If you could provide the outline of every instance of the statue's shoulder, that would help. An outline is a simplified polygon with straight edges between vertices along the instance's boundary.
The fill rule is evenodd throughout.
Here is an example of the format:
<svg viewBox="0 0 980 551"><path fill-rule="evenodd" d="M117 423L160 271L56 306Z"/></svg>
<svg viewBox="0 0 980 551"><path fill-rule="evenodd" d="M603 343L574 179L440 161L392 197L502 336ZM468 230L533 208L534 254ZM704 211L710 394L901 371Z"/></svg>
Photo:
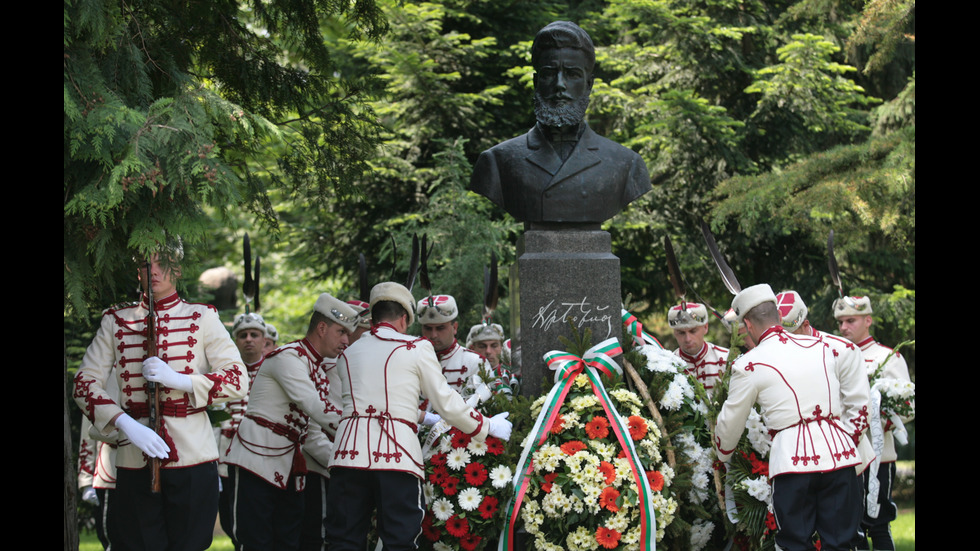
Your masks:
<svg viewBox="0 0 980 551"><path fill-rule="evenodd" d="M490 155L491 156L505 156L524 153L529 149L528 143L531 130L527 133L520 135L497 144L483 152L482 156Z"/></svg>

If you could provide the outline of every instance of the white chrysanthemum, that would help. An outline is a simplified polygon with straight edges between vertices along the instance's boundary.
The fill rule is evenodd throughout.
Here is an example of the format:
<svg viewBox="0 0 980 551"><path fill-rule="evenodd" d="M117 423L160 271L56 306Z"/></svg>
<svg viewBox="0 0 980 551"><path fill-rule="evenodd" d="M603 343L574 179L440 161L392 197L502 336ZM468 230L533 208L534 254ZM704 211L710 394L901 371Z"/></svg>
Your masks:
<svg viewBox="0 0 980 551"><path fill-rule="evenodd" d="M691 526L691 543L692 551L699 551L704 548L710 542L711 536L714 530L714 523L698 519Z"/></svg>
<svg viewBox="0 0 980 551"><path fill-rule="evenodd" d="M544 517L540 509L538 502L533 500L526 501L521 508L521 517L524 523L525 530L530 534L536 534L540 533L540 527L544 521Z"/></svg>
<svg viewBox="0 0 980 551"><path fill-rule="evenodd" d="M574 397L570 402L570 406L574 411L579 412L585 409L591 409L599 404L598 398L593 394Z"/></svg>
<svg viewBox="0 0 980 551"><path fill-rule="evenodd" d="M471 459L470 453L464 449L460 448L454 448L447 455L446 463L449 468L455 470L460 470L465 468L470 463Z"/></svg>
<svg viewBox="0 0 980 551"><path fill-rule="evenodd" d="M480 441L473 439L471 439L466 448L472 455L477 456L484 456L486 453L488 448L485 441Z"/></svg>
<svg viewBox="0 0 980 551"><path fill-rule="evenodd" d="M674 373L681 372L685 369L686 365L678 356L661 348L654 345L645 345L638 348L639 351L643 353L647 360L646 368L651 371Z"/></svg>
<svg viewBox="0 0 980 551"><path fill-rule="evenodd" d="M675 472L673 468L666 464L663 464L659 470L664 478L664 483L665 487L669 487L672 483L675 475Z"/></svg>
<svg viewBox="0 0 980 551"><path fill-rule="evenodd" d="M591 551L598 548L598 544L594 537L592 532L586 526L580 526L570 532L566 538L566 543L570 551Z"/></svg>
<svg viewBox="0 0 980 551"><path fill-rule="evenodd" d="M705 472L696 472L692 475L691 480L693 487L697 488L702 490L707 489L709 483L711 479L709 477Z"/></svg>
<svg viewBox="0 0 980 551"><path fill-rule="evenodd" d="M590 381L588 377L583 374L579 374L575 379L573 383L574 387L579 390L584 389L590 387Z"/></svg>
<svg viewBox="0 0 980 551"><path fill-rule="evenodd" d="M492 486L496 488L503 488L512 482L513 474L509 466L505 465L496 465L490 472L489 476Z"/></svg>
<svg viewBox="0 0 980 551"><path fill-rule="evenodd" d="M588 443L589 448L593 451L596 456L602 460L609 461L619 454L619 450L617 445L610 442L605 442L597 440L589 440Z"/></svg>
<svg viewBox="0 0 980 551"><path fill-rule="evenodd" d="M764 421L761 415L755 407L750 412L749 416L746 421L747 437L750 443L753 447L760 455L764 456L768 455L772 444L772 438Z"/></svg>
<svg viewBox="0 0 980 551"><path fill-rule="evenodd" d="M433 543L433 551L454 551L453 547L450 546L440 541L436 541L438 542Z"/></svg>
<svg viewBox="0 0 980 551"><path fill-rule="evenodd" d="M461 508L466 511L471 511L477 509L482 499L482 495L477 488L470 487L459 492L458 499L458 503Z"/></svg>
<svg viewBox="0 0 980 551"><path fill-rule="evenodd" d="M684 395L683 388L678 384L674 384L681 378L675 377L673 382L668 386L663 395L660 402L661 406L669 411L676 411L680 409L684 402Z"/></svg>
<svg viewBox="0 0 980 551"><path fill-rule="evenodd" d="M562 414L564 421L564 425L565 430L579 428L584 426L581 420L580 414L576 412L571 411Z"/></svg>
<svg viewBox="0 0 980 551"><path fill-rule="evenodd" d="M560 467L564 452L557 446L549 444L544 444L533 455L533 459L536 472L544 471L549 472L553 472Z"/></svg>
<svg viewBox="0 0 980 551"><path fill-rule="evenodd" d="M628 510L624 509L619 509L621 510L614 514L606 520L605 527L616 531L622 533L628 529L630 524L630 518L631 516Z"/></svg>
<svg viewBox="0 0 980 551"><path fill-rule="evenodd" d="M432 510L437 519L441 521L447 521L454 513L454 506L447 498L440 498L433 502Z"/></svg>
<svg viewBox="0 0 980 551"><path fill-rule="evenodd" d="M553 518L564 518L569 512L570 503L568 499L562 491L561 487L557 485L553 485L551 490L541 501L541 506L545 514Z"/></svg>
<svg viewBox="0 0 980 551"><path fill-rule="evenodd" d="M425 482L423 485L423 492L425 499L426 503L432 503L435 498L435 489L434 485L430 482Z"/></svg>
<svg viewBox="0 0 980 551"><path fill-rule="evenodd" d="M761 502L766 503L769 501L771 488L767 479L765 478L756 478L754 479L747 479L742 482L742 484L750 495Z"/></svg>

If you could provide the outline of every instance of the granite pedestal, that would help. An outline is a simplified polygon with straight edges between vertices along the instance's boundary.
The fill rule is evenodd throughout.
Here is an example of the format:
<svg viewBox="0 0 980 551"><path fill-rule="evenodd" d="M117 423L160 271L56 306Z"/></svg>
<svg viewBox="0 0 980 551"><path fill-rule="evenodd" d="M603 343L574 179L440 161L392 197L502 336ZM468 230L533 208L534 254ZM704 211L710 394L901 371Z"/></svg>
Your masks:
<svg viewBox="0 0 980 551"><path fill-rule="evenodd" d="M572 337L571 322L580 334L589 328L592 333L591 344L596 344L610 337L622 337L620 260L611 252L611 235L602 230L566 230L556 231L528 230L519 239L517 246L518 285L517 302L520 314L520 343L522 360L521 395L537 396L551 387L554 375L545 365L543 355L552 350L563 350L567 347L559 340L559 336Z"/></svg>

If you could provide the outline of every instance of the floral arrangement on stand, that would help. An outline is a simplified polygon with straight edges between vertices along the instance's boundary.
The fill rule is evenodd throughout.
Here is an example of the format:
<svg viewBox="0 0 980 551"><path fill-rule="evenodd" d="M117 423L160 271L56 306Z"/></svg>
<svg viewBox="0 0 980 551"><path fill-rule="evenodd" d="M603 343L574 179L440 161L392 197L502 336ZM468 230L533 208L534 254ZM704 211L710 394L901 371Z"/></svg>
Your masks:
<svg viewBox="0 0 980 551"><path fill-rule="evenodd" d="M423 486L427 509L422 528L422 537L418 540L420 549L438 551L480 551L492 543L494 547L504 521L504 507L513 494L513 466L517 460L517 452L513 445L491 436L480 443L453 427L441 432L439 424L421 435L427 444L425 479ZM479 404L478 409L487 417L511 409L514 405L507 395L495 394Z"/></svg>
<svg viewBox="0 0 980 551"><path fill-rule="evenodd" d="M521 526L527 534L526 547L546 551L568 550L579 551L606 549L654 549L676 517L678 504L670 489L674 473L664 462L662 451L662 435L656 423L644 415L642 399L624 387L619 367L610 359L621 351L615 338L589 348L587 331L579 342L564 342L572 352L553 351L546 356L549 366L556 371L556 383L549 393L532 403L531 413L537 416L535 424L522 443L523 453L516 469L516 497L508 506L507 526L501 536L503 549L511 549L515 529Z"/></svg>
<svg viewBox="0 0 980 551"><path fill-rule="evenodd" d="M893 437L901 444L907 444L907 432L904 426L904 421L914 416L915 383L907 380L883 376L885 367L900 348L909 344L914 345L915 340L903 342L897 346L893 350L877 367L869 376L869 382L873 391L877 391L880 396L880 411L882 419L886 421L887 429L893 431Z"/></svg>
<svg viewBox="0 0 980 551"><path fill-rule="evenodd" d="M647 390L652 407L656 408L662 425L667 449L676 457L676 461L668 461L675 475L671 492L678 497L679 505L678 519L668 527L662 548L697 551L718 548L722 545L723 530L718 529L722 521L713 481L715 456L711 443L711 435L706 423L707 406L703 386L686 373L686 364L676 355L666 350L654 339L630 327L639 324L624 310L624 321L633 338L624 355L630 366L635 369Z"/></svg>
<svg viewBox="0 0 980 551"><path fill-rule="evenodd" d="M747 422L747 429L726 474L720 473L712 443L714 422L727 395L729 371L718 381L710 395L699 381L687 372L687 364L654 340L633 329L633 344L624 355L629 363L636 368L663 420L663 426L679 458L675 488L684 492L679 515L684 521L674 523L676 530L668 535L670 548L699 550L721 548L729 538L743 551L773 548L774 518L768 510L771 502L768 478L768 454L772 442L764 422L756 409ZM739 338L733 336L728 365L738 354ZM629 329L636 319L624 311L623 319Z"/></svg>

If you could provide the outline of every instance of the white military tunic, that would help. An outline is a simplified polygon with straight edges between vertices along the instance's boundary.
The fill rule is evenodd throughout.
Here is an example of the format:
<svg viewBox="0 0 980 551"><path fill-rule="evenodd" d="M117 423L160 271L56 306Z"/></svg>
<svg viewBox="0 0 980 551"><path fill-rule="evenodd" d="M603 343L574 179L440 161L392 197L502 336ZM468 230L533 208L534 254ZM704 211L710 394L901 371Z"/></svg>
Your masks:
<svg viewBox="0 0 980 551"><path fill-rule="evenodd" d="M696 378L705 388L709 396L713 394L713 388L723 373L728 355L728 349L713 344L705 341L700 351L692 356L679 349L675 350L675 354L685 361L688 365L686 372Z"/></svg>
<svg viewBox="0 0 980 551"><path fill-rule="evenodd" d="M481 365L485 363L484 359L476 352L459 345L458 341L454 340L453 345L445 351L437 353L442 372L448 383L460 394L472 376L479 373Z"/></svg>
<svg viewBox="0 0 980 551"><path fill-rule="evenodd" d="M163 469L197 465L218 459L218 451L206 406L242 398L248 393L249 382L238 350L219 318L213 305L187 303L174 293L156 301L157 339L157 355L175 371L189 376L194 388L189 393L159 385L161 430L171 450L169 458L161 462ZM74 399L99 432L107 437L116 429L111 423L123 411L142 424L148 424L149 408L141 364L146 357L146 304L141 303L106 309L103 316L100 329L86 352L74 381ZM122 439L117 448L116 466L121 469L140 469L146 465L145 454L127 439ZM107 381L115 378L115 387Z"/></svg>
<svg viewBox="0 0 980 551"><path fill-rule="evenodd" d="M867 374L870 378L878 368L894 350L877 342L873 337L870 336L858 344L863 354ZM878 378L889 378L904 381L911 381L906 360L899 354L895 353L884 366L879 374ZM882 453L881 462L885 463L896 461L897 457L893 434L889 420L883 415L882 420L884 431L884 447ZM902 418L903 423L910 421L913 417Z"/></svg>
<svg viewBox="0 0 980 551"><path fill-rule="evenodd" d="M424 396L445 421L481 441L488 435L488 419L465 403L461 395L448 385L430 341L399 333L388 324L383 323L376 326L341 354L336 368L341 381L342 417L336 435L330 467L343 467L357 469L403 471L422 478L424 466L420 442L417 436L418 398Z"/></svg>
<svg viewBox="0 0 980 551"><path fill-rule="evenodd" d="M789 333L775 325L761 336L759 345L736 360L733 364L728 396L718 417L715 436L719 459L726 461L734 451L745 428L745 423L753 404L758 403L768 428L775 432L770 453L769 478L785 473L811 473L826 472L859 465L861 461L855 442L867 427L870 389L857 354L840 354L835 347L817 338Z"/></svg>
<svg viewBox="0 0 980 551"><path fill-rule="evenodd" d="M301 477L295 489L302 490L302 477L306 472L306 466L300 449L306 437L310 418L327 425L330 408L327 399L327 386L320 368L322 358L306 338L282 346L267 355L253 383L245 416L229 448L225 462L247 470L280 489L287 489L291 475Z"/></svg>

